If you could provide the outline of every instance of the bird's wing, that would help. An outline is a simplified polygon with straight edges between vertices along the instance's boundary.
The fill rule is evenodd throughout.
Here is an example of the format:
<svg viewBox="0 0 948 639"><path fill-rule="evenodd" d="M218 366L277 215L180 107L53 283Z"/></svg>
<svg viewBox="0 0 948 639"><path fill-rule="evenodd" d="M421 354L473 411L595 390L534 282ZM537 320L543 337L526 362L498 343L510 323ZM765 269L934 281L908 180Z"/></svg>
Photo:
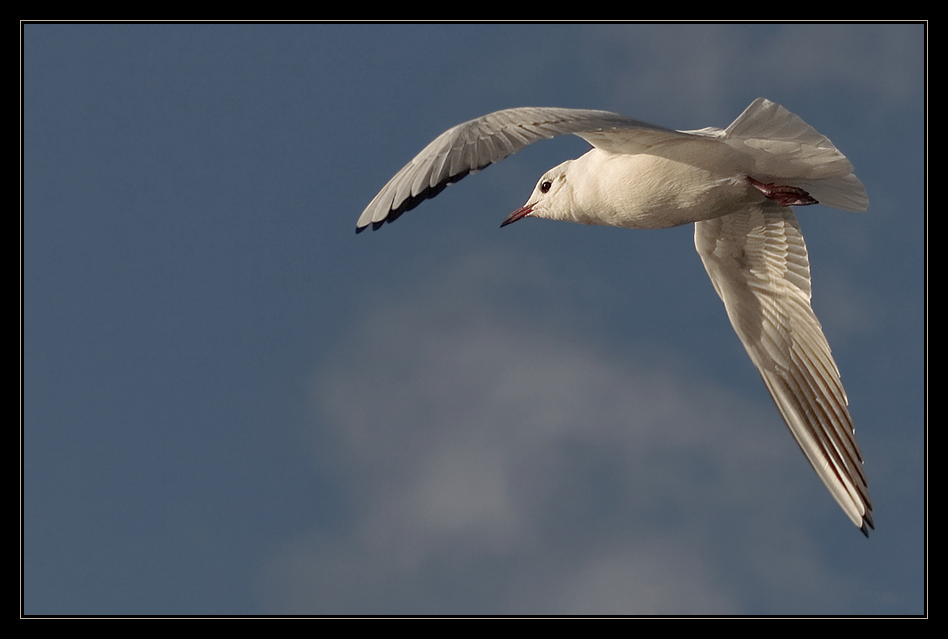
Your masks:
<svg viewBox="0 0 948 639"><path fill-rule="evenodd" d="M453 127L439 136L421 151L388 182L364 210L357 223L357 232L371 225L375 228L392 221L424 200L435 196L447 186L537 141L565 134L576 134L596 146L623 152L631 152L673 139L702 137L698 135L670 130L634 120L622 115L605 111L557 108L524 107L498 111Z"/></svg>
<svg viewBox="0 0 948 639"><path fill-rule="evenodd" d="M696 247L715 288L724 303L731 322L800 447L835 499L854 523L868 536L868 528L873 528L872 507L845 392L828 344L810 304L810 278L807 251L795 216L791 209L768 201L724 217L696 223Z"/></svg>

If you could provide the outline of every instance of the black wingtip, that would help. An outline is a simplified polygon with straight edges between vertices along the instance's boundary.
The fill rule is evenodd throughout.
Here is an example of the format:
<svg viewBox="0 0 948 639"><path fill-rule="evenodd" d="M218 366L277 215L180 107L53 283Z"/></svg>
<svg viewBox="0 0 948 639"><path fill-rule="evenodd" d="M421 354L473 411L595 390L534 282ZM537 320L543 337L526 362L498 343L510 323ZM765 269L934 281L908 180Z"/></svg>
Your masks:
<svg viewBox="0 0 948 639"><path fill-rule="evenodd" d="M425 200L433 198L446 188L446 187L459 181L468 175L491 165L488 163L475 169L465 170L455 175L450 176L434 186L426 188L419 193L413 196L406 197L402 203L397 208L391 209L383 220L371 222L372 230L377 230L386 223L390 223L394 221L404 213L416 207ZM357 235L368 228L369 224L356 228Z"/></svg>
<svg viewBox="0 0 948 639"><path fill-rule="evenodd" d="M391 215L387 218L381 221L376 222L372 222L363 226L357 226L356 231L356 235L361 233L370 227L373 231L377 230L387 223L389 223L398 217L400 213L397 215Z"/></svg>

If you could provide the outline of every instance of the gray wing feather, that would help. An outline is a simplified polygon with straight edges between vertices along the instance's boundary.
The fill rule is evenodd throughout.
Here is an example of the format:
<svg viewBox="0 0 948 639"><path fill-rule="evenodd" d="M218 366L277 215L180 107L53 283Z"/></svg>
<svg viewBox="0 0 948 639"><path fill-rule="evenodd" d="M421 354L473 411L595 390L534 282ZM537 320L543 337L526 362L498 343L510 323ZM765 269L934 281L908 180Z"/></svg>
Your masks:
<svg viewBox="0 0 948 639"><path fill-rule="evenodd" d="M689 135L634 120L622 115L605 111L556 108L525 107L498 111L453 127L439 136L422 150L388 182L363 211L357 224L357 232L371 225L376 228L395 219L424 200L435 196L447 186L540 140L566 134L579 135L595 146L618 145L625 149L634 144L639 133L650 133L652 137L640 139L639 144L647 144L672 137L690 137ZM627 130L629 135L616 138L613 132Z"/></svg>
<svg viewBox="0 0 948 639"><path fill-rule="evenodd" d="M768 202L721 218L696 223L696 247L716 290L723 301L732 324L796 440L819 476L851 520L868 536L868 530L873 527L872 508L846 395L828 344L810 304L810 279L807 251L794 214L791 209Z"/></svg>

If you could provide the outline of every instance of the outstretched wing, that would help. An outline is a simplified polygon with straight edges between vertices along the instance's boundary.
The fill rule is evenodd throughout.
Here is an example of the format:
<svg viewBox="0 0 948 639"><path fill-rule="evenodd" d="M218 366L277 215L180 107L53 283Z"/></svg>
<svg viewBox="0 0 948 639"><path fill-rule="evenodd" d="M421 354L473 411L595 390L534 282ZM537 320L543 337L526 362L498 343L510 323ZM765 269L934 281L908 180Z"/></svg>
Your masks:
<svg viewBox="0 0 948 639"><path fill-rule="evenodd" d="M436 138L394 176L366 207L357 224L357 233L371 224L376 229L386 222L391 222L426 199L434 197L447 186L539 140L566 134L577 134L596 146L619 145L626 149L639 145L643 147L669 139L695 136L636 121L619 114L604 111L557 108L524 107L498 111L453 127ZM616 138L617 131L626 133Z"/></svg>
<svg viewBox="0 0 948 639"><path fill-rule="evenodd" d="M833 496L853 522L868 536L868 530L873 527L872 508L846 395L828 344L810 304L810 278L807 251L795 216L791 209L768 201L720 218L696 223L695 245L716 290L724 303L731 322L801 449Z"/></svg>

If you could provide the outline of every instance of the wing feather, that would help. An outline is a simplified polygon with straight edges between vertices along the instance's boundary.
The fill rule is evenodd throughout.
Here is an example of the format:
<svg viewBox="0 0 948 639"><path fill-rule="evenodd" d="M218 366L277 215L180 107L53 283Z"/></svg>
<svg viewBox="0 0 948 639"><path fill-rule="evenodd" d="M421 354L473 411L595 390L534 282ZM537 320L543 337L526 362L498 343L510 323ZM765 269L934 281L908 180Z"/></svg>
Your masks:
<svg viewBox="0 0 948 639"><path fill-rule="evenodd" d="M498 111L453 127L439 136L421 151L388 182L364 210L357 224L357 232L371 225L376 228L438 194L447 186L512 154L537 141L565 134L580 135L596 146L603 145L626 149L636 145L657 143L663 140L695 137L690 134L669 130L606 111L554 108L525 107ZM637 140L638 133L649 132L648 139ZM627 135L615 136L615 132L627 131Z"/></svg>
<svg viewBox="0 0 948 639"><path fill-rule="evenodd" d="M855 436L847 398L828 344L810 304L810 277L806 248L795 216L790 208L767 202L724 217L696 223L696 247L716 290L724 303L730 320L793 435L817 473L846 514L867 536L874 523L862 458Z"/></svg>

